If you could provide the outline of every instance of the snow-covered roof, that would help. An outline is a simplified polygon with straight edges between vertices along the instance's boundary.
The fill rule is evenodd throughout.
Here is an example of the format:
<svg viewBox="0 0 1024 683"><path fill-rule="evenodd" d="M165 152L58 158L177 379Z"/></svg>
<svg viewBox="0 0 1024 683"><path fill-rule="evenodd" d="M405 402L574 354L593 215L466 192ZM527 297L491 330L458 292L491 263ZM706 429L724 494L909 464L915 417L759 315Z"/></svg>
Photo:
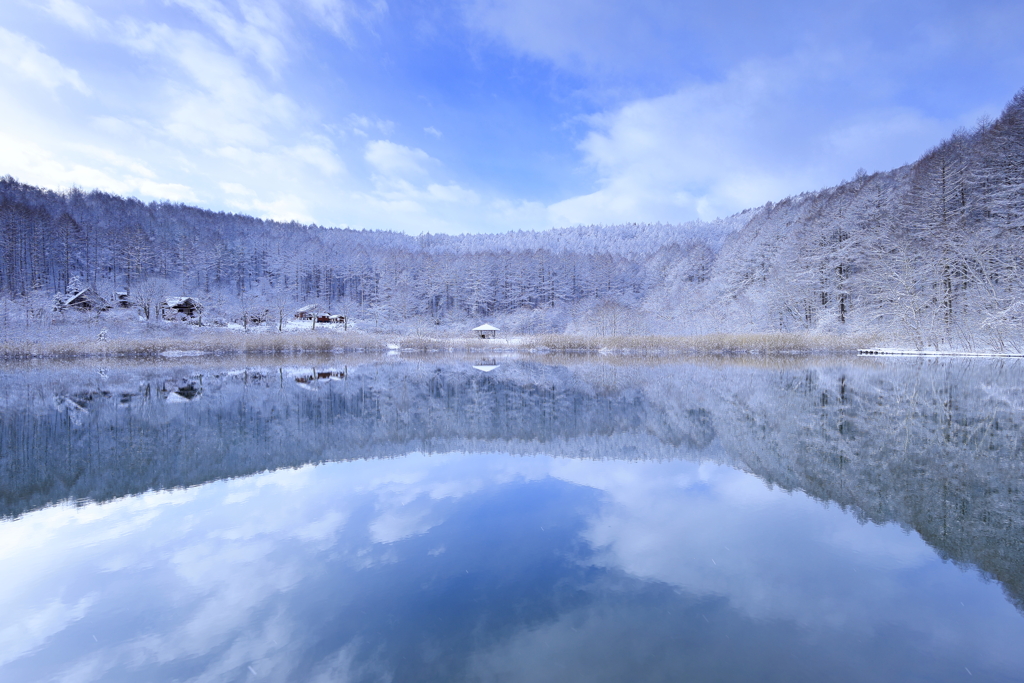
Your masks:
<svg viewBox="0 0 1024 683"><path fill-rule="evenodd" d="M87 302L91 304L101 306L106 305L106 301L100 296L94 292L88 286L72 295L64 297L64 305L69 306Z"/></svg>
<svg viewBox="0 0 1024 683"><path fill-rule="evenodd" d="M302 307L297 310L297 313L302 313L311 312L317 309L317 304L311 304Z"/></svg>
<svg viewBox="0 0 1024 683"><path fill-rule="evenodd" d="M472 329L475 331L499 331L499 328L489 324L484 324Z"/></svg>
<svg viewBox="0 0 1024 683"><path fill-rule="evenodd" d="M191 302L193 304L199 303L190 297L168 297L164 302L167 307L176 307L180 306L187 305Z"/></svg>

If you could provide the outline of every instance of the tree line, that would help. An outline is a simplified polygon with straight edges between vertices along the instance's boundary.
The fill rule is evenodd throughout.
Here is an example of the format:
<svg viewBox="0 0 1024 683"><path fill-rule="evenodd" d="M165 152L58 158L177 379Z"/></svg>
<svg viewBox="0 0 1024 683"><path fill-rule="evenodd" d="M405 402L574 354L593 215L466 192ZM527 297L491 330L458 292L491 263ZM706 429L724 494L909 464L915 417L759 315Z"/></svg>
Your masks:
<svg viewBox="0 0 1024 683"><path fill-rule="evenodd" d="M342 229L278 222L163 202L150 203L76 188L59 193L0 177L0 298L25 306L85 284L101 294L124 290L145 315L161 296L196 296L225 319L245 318L250 312L313 304L380 327L452 323L483 318L502 320L515 330L595 333L753 331L871 332L920 347L1024 349L1024 252L1024 94L1021 90L998 118L958 131L914 163L888 172L864 173L837 186L784 199L710 223L580 226L545 231L450 236Z"/></svg>

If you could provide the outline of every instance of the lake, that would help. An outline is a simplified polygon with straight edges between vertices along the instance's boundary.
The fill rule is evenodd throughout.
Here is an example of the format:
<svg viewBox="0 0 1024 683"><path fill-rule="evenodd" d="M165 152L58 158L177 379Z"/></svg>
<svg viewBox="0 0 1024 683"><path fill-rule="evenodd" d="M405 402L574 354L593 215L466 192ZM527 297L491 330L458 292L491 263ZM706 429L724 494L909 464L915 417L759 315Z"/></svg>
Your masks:
<svg viewBox="0 0 1024 683"><path fill-rule="evenodd" d="M0 368L0 681L26 681L1024 681L1024 365L1017 361L859 358L684 362L575 358L393 357L314 357L243 367L201 357L156 363L7 365Z"/></svg>

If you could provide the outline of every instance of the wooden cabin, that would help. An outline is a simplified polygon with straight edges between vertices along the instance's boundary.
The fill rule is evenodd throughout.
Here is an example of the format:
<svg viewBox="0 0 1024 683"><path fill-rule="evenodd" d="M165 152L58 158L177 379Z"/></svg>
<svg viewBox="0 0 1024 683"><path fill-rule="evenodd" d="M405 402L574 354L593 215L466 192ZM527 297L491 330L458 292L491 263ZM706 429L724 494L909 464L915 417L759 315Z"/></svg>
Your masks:
<svg viewBox="0 0 1024 683"><path fill-rule="evenodd" d="M317 311L318 307L316 304L311 304L302 307L295 312L294 318L300 320L314 320L318 315Z"/></svg>
<svg viewBox="0 0 1024 683"><path fill-rule="evenodd" d="M201 315L203 308L199 301L191 297L170 297L163 300L160 305L159 309L162 317L166 320L191 320Z"/></svg>
<svg viewBox="0 0 1024 683"><path fill-rule="evenodd" d="M323 312L319 304L311 304L302 307L295 312L294 319L301 320L314 321L317 323L329 323L344 324L346 320L345 316Z"/></svg>
<svg viewBox="0 0 1024 683"><path fill-rule="evenodd" d="M55 307L58 310L65 310L70 309L84 311L103 311L111 308L110 304L102 297L95 293L88 286L76 292L66 295L59 301Z"/></svg>

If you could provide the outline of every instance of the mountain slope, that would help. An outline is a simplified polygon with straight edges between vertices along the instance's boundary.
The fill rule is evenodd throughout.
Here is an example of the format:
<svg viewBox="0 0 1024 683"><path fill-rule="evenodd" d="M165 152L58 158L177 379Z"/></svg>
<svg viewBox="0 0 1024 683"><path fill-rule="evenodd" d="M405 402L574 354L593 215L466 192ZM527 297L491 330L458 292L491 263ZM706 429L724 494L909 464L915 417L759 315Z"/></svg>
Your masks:
<svg viewBox="0 0 1024 683"><path fill-rule="evenodd" d="M715 222L666 225L581 226L536 232L452 236L345 230L282 223L164 203L146 203L97 192L52 192L0 178L0 296L25 319L48 320L51 296L86 284L102 294L124 289L143 311L158 297L187 294L205 300L212 320L234 321L251 311L314 303L388 330L431 323L462 326L467 320L495 319L514 332L643 333L647 332L780 331L874 332L917 347L1022 349L1024 333L1024 91L1019 92L998 119L955 134L913 164L889 172L859 175L839 186L792 197Z"/></svg>

